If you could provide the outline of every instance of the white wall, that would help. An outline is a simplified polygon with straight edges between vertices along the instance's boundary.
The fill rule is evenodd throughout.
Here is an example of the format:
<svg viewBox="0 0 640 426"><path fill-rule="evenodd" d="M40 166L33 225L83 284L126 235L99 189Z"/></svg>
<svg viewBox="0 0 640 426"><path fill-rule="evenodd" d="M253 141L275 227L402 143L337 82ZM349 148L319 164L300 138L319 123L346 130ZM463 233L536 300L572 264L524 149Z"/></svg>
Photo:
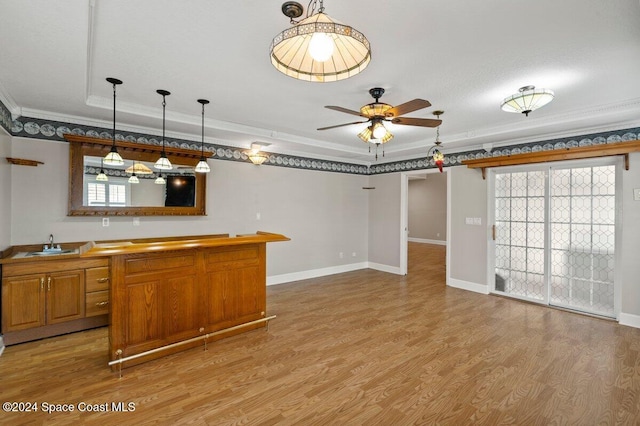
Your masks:
<svg viewBox="0 0 640 426"><path fill-rule="evenodd" d="M622 170L622 218L621 269L620 274L622 286L621 322L640 327L640 201L634 201L633 190L640 187L640 153L631 153L630 158L630 170Z"/></svg>
<svg viewBox="0 0 640 426"><path fill-rule="evenodd" d="M369 176L369 186L376 189L367 190L370 194L369 201L369 224L368 228L369 240L369 260L371 267L395 273L400 273L400 234L401 212L401 173L396 173Z"/></svg>
<svg viewBox="0 0 640 426"><path fill-rule="evenodd" d="M447 189L447 175L444 173L431 173L426 175L426 179L410 179L408 182L408 222L409 238L427 240L446 241Z"/></svg>
<svg viewBox="0 0 640 426"><path fill-rule="evenodd" d="M487 278L487 240L488 236L487 213L487 181L482 179L480 169L470 169L465 166L456 166L448 169L451 174L450 203L450 233L448 243L450 250L450 281L446 284L484 293L488 293ZM481 225L466 225L466 217L481 218Z"/></svg>
<svg viewBox="0 0 640 426"><path fill-rule="evenodd" d="M0 127L0 251L8 248L11 244L11 168L20 166L11 166L5 159L5 157L12 157L11 150L11 137L5 133L4 129Z"/></svg>
<svg viewBox="0 0 640 426"><path fill-rule="evenodd" d="M367 261L368 255L367 238L368 226L368 193L361 188L368 185L368 176L321 172L226 161L209 160L212 171L207 177L207 217L140 217L140 226L133 226L132 218L110 217L110 227L102 227L102 218L67 217L68 181L68 144L25 138L13 138L13 156L44 161L39 167L13 167L11 213L11 245L43 243L52 232L57 242L61 242L222 233L237 234L253 233L260 230L284 234L293 240L268 244L268 276ZM342 252L346 255L341 259L338 252Z"/></svg>

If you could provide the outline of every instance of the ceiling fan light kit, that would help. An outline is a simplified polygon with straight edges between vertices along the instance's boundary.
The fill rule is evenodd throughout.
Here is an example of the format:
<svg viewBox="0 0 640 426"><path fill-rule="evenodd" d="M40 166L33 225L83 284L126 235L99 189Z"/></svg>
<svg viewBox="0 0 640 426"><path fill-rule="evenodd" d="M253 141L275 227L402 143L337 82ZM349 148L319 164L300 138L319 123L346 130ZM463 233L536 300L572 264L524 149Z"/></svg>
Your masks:
<svg viewBox="0 0 640 426"><path fill-rule="evenodd" d="M537 89L532 85L520 87L519 92L504 99L501 104L501 110L508 112L521 113L527 116L531 112L551 102L554 98L554 93L552 90L541 88L542 89Z"/></svg>
<svg viewBox="0 0 640 426"><path fill-rule="evenodd" d="M441 124L441 120L437 119L432 119L401 117L400 116L411 112L431 106L429 101L421 99L414 99L410 101L394 107L388 104L379 101L380 97L386 92L383 88L377 87L369 90L370 95L374 98L375 102L364 105L360 108L360 112L337 106L325 106L325 108L365 118L368 120L354 122L319 128L316 130L326 130L356 124L370 123L356 135L365 142L370 142L376 144L376 161L377 159L377 146L384 144L393 138L393 134L384 126L384 122L390 122L394 124L424 127L436 127ZM384 155L384 145L383 146L383 157Z"/></svg>
<svg viewBox="0 0 640 426"><path fill-rule="evenodd" d="M289 76L303 81L320 82L329 82L342 80L358 74L367 67L371 59L371 51L369 42L365 36L354 28L333 19L324 12L323 0L320 0L319 11L314 10L318 0L312 0L307 11L307 16L301 21L293 20L303 14L303 6L296 2L285 2L282 6L282 12L289 18L293 26L284 30L273 39L270 49L271 62L277 70Z"/></svg>

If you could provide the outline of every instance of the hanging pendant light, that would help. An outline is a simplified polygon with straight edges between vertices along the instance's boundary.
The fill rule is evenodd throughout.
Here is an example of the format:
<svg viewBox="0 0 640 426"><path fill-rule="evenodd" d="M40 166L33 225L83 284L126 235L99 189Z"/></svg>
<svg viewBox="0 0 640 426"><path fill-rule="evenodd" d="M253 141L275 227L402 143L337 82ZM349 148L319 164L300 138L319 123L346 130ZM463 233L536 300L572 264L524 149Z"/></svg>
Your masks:
<svg viewBox="0 0 640 426"><path fill-rule="evenodd" d="M116 86L122 84L121 80L114 78L108 78L105 80L112 84L113 88L113 123L112 146L110 151L104 158L104 164L118 166L125 164L117 150L116 143Z"/></svg>
<svg viewBox="0 0 640 426"><path fill-rule="evenodd" d="M547 89L535 89L535 86L532 85L519 88L519 92L504 99L501 105L501 110L508 112L523 113L526 117L531 112L551 102L554 98L554 91Z"/></svg>
<svg viewBox="0 0 640 426"><path fill-rule="evenodd" d="M364 35L352 27L335 20L324 13L323 0L319 0L320 5L316 13L317 0L312 0L309 4L307 15L303 20L297 22L293 19L300 17L304 10L300 3L288 1L282 5L282 12L290 18L290 22L294 26L281 32L273 39L270 50L271 62L277 70L289 76L300 80L316 82L328 82L342 80L353 76L364 70L368 65L371 59L371 51L369 42Z"/></svg>
<svg viewBox="0 0 640 426"><path fill-rule="evenodd" d="M134 164L126 169L125 170L126 173L136 173L136 175L146 175L151 174L153 173L151 169L146 166L145 164L138 162L134 162Z"/></svg>
<svg viewBox="0 0 640 426"><path fill-rule="evenodd" d="M154 183L160 185L164 185L166 182L164 178L161 173L160 173L156 179L155 179Z"/></svg>
<svg viewBox="0 0 640 426"><path fill-rule="evenodd" d="M96 181L108 181L108 176L105 174L103 166L103 160L101 157L101 166L99 174L96 177Z"/></svg>
<svg viewBox="0 0 640 426"><path fill-rule="evenodd" d="M138 184L139 182L139 180L136 174L135 169L136 163L137 162L133 161L133 169L132 167L133 172L131 176L128 180L129 183L134 184Z"/></svg>
<svg viewBox="0 0 640 426"><path fill-rule="evenodd" d="M169 160L166 155L165 148L165 122L166 96L171 95L168 91L160 89L156 91L158 94L162 95L163 99L162 103L163 111L162 126L163 124L162 133L162 152L160 157L154 165L154 168L161 170L170 170L173 168Z"/></svg>
<svg viewBox="0 0 640 426"><path fill-rule="evenodd" d="M210 173L210 168L207 163L206 158L204 155L204 109L205 105L209 103L209 101L205 99L200 99L196 100L202 105L202 132L201 153L201 157L199 163L195 166L195 171L201 173Z"/></svg>
<svg viewBox="0 0 640 426"><path fill-rule="evenodd" d="M440 125L438 125L436 129L436 138L435 145L429 149L428 154L427 152L427 157L431 155L435 165L436 165L441 173L443 172L444 156L439 149L442 143L439 138L439 133ZM440 115L444 114L444 111L438 110L432 113L439 119Z"/></svg>

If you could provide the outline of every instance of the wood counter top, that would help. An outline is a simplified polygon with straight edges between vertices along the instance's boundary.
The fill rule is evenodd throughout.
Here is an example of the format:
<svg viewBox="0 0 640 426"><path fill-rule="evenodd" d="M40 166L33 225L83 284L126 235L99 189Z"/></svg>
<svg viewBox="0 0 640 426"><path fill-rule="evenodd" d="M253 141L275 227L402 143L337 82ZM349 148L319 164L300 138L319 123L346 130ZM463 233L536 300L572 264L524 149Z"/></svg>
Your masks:
<svg viewBox="0 0 640 426"><path fill-rule="evenodd" d="M224 236L213 237L211 236L195 236L191 238L182 238L177 240L169 238L163 241L128 241L106 242L98 243L90 242L80 248L80 257L100 257L139 253L167 251L182 250L198 248L204 248L250 244L283 241L289 241L290 239L284 235L259 231L255 234L238 235L234 237Z"/></svg>
<svg viewBox="0 0 640 426"><path fill-rule="evenodd" d="M76 252L43 256L34 256L26 257L17 255L21 253L38 251L42 250L44 244L39 244L12 246L0 252L0 264L21 263L48 261L86 257L101 257L122 254L186 249L197 247L211 247L225 245L247 244L257 242L266 242L287 241L291 239L279 234L257 231L256 234L239 235L231 238L228 234L219 234L184 236L141 238L126 240L111 240L83 242L60 243L62 249L76 250Z"/></svg>

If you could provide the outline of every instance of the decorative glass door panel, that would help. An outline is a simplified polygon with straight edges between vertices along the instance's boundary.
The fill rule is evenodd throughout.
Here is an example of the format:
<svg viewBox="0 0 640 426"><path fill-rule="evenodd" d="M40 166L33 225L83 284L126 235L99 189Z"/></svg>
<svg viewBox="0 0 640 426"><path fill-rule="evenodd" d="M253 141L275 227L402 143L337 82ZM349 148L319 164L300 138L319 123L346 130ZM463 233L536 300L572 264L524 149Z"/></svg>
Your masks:
<svg viewBox="0 0 640 426"><path fill-rule="evenodd" d="M606 316L615 317L614 299L615 231L616 208L615 191L615 165L574 168L550 168L494 174L495 267L495 291L515 297Z"/></svg>
<svg viewBox="0 0 640 426"><path fill-rule="evenodd" d="M614 305L615 224L615 166L594 167L551 170L550 202L551 206L550 224L551 262L550 304L608 316L615 316Z"/></svg>
<svg viewBox="0 0 640 426"><path fill-rule="evenodd" d="M545 276L544 226L545 222L545 173L541 171L496 174L495 184L496 262L496 290L515 296L540 301L546 301Z"/></svg>

